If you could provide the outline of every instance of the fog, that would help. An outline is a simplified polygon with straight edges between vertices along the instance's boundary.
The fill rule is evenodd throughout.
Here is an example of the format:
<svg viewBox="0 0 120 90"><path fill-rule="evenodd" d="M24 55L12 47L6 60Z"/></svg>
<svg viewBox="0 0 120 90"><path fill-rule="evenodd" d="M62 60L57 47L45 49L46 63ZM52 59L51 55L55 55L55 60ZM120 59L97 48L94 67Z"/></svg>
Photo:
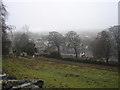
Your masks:
<svg viewBox="0 0 120 90"><path fill-rule="evenodd" d="M31 32L47 32L51 31L66 32L70 30L79 31L97 31L105 29L118 24L118 3L116 2L108 2L110 1L104 2L81 2L76 2L73 0L69 2L70 1L54 2L47 1L37 2L32 2L28 1L24 2L17 0L20 2L17 2L13 0L13 2L9 2L6 0L5 0L5 4L9 13L9 18L7 22L7 23L11 25L15 25L17 28L17 30L21 30L21 27L25 25L28 25L30 29Z"/></svg>

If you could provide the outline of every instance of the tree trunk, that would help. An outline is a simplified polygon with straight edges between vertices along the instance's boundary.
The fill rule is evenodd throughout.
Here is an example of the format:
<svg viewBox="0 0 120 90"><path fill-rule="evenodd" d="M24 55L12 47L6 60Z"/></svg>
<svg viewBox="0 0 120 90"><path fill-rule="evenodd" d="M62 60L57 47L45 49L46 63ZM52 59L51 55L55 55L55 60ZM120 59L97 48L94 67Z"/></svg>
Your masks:
<svg viewBox="0 0 120 90"><path fill-rule="evenodd" d="M78 55L76 47L75 49L74 47L76 58L78 58Z"/></svg>
<svg viewBox="0 0 120 90"><path fill-rule="evenodd" d="M108 63L109 58L106 58L106 63Z"/></svg>
<svg viewBox="0 0 120 90"><path fill-rule="evenodd" d="M60 52L60 47L57 47L58 51L58 54L61 55Z"/></svg>

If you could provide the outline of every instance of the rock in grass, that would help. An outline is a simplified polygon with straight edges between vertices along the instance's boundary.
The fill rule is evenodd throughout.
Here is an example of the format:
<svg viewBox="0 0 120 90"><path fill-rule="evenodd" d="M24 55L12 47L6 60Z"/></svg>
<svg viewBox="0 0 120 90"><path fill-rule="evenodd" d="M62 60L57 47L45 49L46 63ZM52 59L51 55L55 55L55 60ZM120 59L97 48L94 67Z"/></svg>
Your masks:
<svg viewBox="0 0 120 90"><path fill-rule="evenodd" d="M9 75L3 75L2 78L2 80L17 80L17 78L13 76Z"/></svg>
<svg viewBox="0 0 120 90"><path fill-rule="evenodd" d="M13 86L14 85L10 82L4 81L2 84L2 88L5 90L11 89Z"/></svg>
<svg viewBox="0 0 120 90"><path fill-rule="evenodd" d="M27 87L31 85L31 83L25 83L17 86L13 86L12 89L18 89Z"/></svg>
<svg viewBox="0 0 120 90"><path fill-rule="evenodd" d="M4 89L8 90L9 89L17 89L30 88L43 88L44 81L42 80L3 80L2 84L3 88Z"/></svg>
<svg viewBox="0 0 120 90"><path fill-rule="evenodd" d="M10 89L16 89L29 88L43 88L44 82L43 80L17 80L17 78L13 76L4 74L0 76L1 77L3 81L2 82L2 87L7 90Z"/></svg>
<svg viewBox="0 0 120 90"><path fill-rule="evenodd" d="M44 84L44 81L40 80L39 80L34 84L37 85L40 87L38 88L42 88Z"/></svg>

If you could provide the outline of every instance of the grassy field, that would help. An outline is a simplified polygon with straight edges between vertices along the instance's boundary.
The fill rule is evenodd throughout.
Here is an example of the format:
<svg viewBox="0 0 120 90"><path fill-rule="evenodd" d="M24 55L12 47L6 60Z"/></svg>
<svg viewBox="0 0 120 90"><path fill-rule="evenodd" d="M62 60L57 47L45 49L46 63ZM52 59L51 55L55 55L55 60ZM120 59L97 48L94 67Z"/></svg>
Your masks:
<svg viewBox="0 0 120 90"><path fill-rule="evenodd" d="M83 67L72 65L64 64L48 61L44 61L44 57L43 59L35 59L19 58L15 58L13 59L9 59L3 60L3 69L5 73L12 75L18 78L19 79L40 79L44 80L44 88L118 88L118 74L119 73L110 71L104 70L95 69L93 68Z"/></svg>

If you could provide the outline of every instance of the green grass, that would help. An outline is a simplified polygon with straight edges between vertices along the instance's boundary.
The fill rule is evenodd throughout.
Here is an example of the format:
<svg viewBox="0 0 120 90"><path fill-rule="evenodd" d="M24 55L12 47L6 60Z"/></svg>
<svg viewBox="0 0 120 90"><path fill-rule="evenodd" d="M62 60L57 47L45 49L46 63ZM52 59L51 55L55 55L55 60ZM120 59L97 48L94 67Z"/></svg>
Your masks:
<svg viewBox="0 0 120 90"><path fill-rule="evenodd" d="M71 65L64 64L60 64L53 62L41 60L34 59L20 58L15 58L13 59L9 59L3 60L3 69L6 73L14 76L18 78L19 79L40 79L44 80L44 88L118 88L118 74L117 72L113 72L104 70L100 70L91 68L82 67Z"/></svg>

